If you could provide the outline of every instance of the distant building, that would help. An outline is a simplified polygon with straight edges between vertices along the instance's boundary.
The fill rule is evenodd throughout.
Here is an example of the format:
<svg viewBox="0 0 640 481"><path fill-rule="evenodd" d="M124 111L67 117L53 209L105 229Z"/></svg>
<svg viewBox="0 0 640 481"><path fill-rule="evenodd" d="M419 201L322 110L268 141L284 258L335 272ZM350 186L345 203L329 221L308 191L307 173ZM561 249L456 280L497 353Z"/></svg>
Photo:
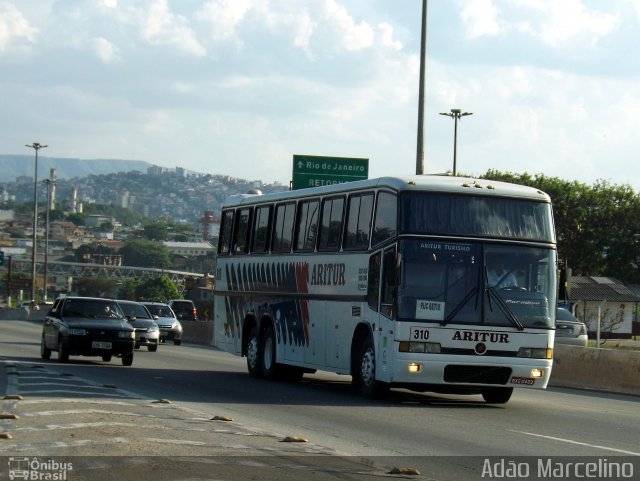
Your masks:
<svg viewBox="0 0 640 481"><path fill-rule="evenodd" d="M603 277L574 276L571 280L571 302L576 316L586 324L591 334L597 330L597 319L600 314L601 325L612 322L617 325L612 331L612 336L616 338L624 338L631 337L633 330L634 312L640 302L640 297L630 289L615 278Z"/></svg>
<svg viewBox="0 0 640 481"><path fill-rule="evenodd" d="M174 255L178 255L188 257L206 256L207 255L214 252L214 248L210 243L205 241L201 242L187 242L165 241L162 244Z"/></svg>

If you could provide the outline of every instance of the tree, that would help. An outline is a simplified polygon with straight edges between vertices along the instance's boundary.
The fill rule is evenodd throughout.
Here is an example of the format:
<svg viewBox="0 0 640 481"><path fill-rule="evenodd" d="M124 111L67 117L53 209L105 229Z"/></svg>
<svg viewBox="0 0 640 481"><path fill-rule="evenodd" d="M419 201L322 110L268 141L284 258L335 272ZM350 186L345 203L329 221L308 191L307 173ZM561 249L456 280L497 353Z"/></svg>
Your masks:
<svg viewBox="0 0 640 481"><path fill-rule="evenodd" d="M79 295L93 297L114 297L117 289L117 283L115 280L98 277L81 277L74 280Z"/></svg>
<svg viewBox="0 0 640 481"><path fill-rule="evenodd" d="M122 256L122 261L123 265L138 267L157 268L164 268L171 265L171 255L167 248L162 243L136 239L125 244L119 251Z"/></svg>
<svg viewBox="0 0 640 481"><path fill-rule="evenodd" d="M489 170L483 178L505 181L534 187L547 193L552 201L557 235L559 257L562 263L572 268L574 275L583 275L615 277L623 282L635 283L640 282L639 258L637 254L640 229L640 197L628 186L615 186L601 180L591 187L586 184L538 175L502 173L497 171Z"/></svg>
<svg viewBox="0 0 640 481"><path fill-rule="evenodd" d="M143 234L146 239L151 240L167 240L167 225L162 223L152 223L144 226L143 230Z"/></svg>
<svg viewBox="0 0 640 481"><path fill-rule="evenodd" d="M180 296L178 289L174 282L166 275L164 275L157 277L150 277L139 283L136 289L136 300L166 302L172 299L179 298Z"/></svg>

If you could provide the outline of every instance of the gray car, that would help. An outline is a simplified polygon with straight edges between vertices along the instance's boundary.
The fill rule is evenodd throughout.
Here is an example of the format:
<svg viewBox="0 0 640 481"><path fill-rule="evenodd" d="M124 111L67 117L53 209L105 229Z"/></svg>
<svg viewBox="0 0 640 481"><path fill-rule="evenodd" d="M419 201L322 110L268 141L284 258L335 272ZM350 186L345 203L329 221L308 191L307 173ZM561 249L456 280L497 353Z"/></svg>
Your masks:
<svg viewBox="0 0 640 481"><path fill-rule="evenodd" d="M182 340L183 328L173 311L167 304L158 302L141 302L149 311L158 325L160 330L160 342L172 340L175 345L180 345Z"/></svg>
<svg viewBox="0 0 640 481"><path fill-rule="evenodd" d="M138 302L127 300L117 300L118 304L122 310L129 323L135 329L135 348L137 349L145 345L149 351L153 352L157 351L160 338L160 330L152 315L145 306Z"/></svg>
<svg viewBox="0 0 640 481"><path fill-rule="evenodd" d="M588 338L586 325L578 319L570 312L566 309L562 308L557 308L556 324L555 343L585 347L588 347Z"/></svg>

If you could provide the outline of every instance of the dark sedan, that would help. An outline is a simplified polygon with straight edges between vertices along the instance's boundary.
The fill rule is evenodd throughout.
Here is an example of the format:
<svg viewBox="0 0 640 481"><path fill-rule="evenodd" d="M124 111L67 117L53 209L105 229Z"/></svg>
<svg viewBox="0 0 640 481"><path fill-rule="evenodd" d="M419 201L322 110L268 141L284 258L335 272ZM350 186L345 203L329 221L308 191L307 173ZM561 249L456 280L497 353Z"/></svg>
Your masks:
<svg viewBox="0 0 640 481"><path fill-rule="evenodd" d="M49 359L52 351L57 351L59 360L66 363L71 355L90 356L96 356L101 357L103 361L108 362L115 356L120 357L124 366L132 366L135 342L134 328L128 323L117 303L113 300L100 298L78 297L63 297L56 300L45 318L43 328L41 343L41 358Z"/></svg>

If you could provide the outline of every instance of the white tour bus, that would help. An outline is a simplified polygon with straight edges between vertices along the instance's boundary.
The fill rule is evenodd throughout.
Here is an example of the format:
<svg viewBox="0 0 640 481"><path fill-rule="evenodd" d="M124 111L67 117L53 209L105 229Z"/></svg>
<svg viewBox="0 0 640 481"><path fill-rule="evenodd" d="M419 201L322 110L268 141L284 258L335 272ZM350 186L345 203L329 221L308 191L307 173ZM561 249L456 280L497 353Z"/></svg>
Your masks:
<svg viewBox="0 0 640 481"><path fill-rule="evenodd" d="M223 207L216 271L215 304L216 344L220 349L247 357L248 372L253 377L298 381L306 373L324 370L352 376L354 386L366 397L382 396L391 386L444 393L481 394L488 403L506 403L515 387L546 388L551 372L556 300L556 244L550 197L537 189L505 183L444 176L417 176L404 178L381 178L265 195L253 194L231 196Z"/></svg>

